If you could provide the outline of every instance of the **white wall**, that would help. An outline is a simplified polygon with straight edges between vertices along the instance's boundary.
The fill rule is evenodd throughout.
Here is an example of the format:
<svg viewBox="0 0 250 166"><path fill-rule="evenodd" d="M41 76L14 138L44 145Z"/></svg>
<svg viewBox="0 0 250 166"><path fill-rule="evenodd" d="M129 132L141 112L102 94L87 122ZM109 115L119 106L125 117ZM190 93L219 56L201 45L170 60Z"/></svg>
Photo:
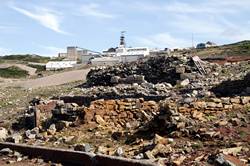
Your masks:
<svg viewBox="0 0 250 166"><path fill-rule="evenodd" d="M67 68L71 68L75 66L74 65L78 64L77 63L76 61L51 61L47 63L46 66L46 70L55 70Z"/></svg>

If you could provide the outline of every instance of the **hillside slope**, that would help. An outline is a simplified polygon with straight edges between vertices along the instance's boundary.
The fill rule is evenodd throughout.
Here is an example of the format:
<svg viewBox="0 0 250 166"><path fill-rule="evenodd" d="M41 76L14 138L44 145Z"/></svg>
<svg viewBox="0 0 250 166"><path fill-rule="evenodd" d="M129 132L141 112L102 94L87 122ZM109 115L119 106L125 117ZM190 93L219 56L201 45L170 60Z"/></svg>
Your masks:
<svg viewBox="0 0 250 166"><path fill-rule="evenodd" d="M197 49L193 50L193 53L201 57L219 56L222 57L235 57L250 58L250 41L248 40L244 41L243 41L231 44L214 47L202 49Z"/></svg>

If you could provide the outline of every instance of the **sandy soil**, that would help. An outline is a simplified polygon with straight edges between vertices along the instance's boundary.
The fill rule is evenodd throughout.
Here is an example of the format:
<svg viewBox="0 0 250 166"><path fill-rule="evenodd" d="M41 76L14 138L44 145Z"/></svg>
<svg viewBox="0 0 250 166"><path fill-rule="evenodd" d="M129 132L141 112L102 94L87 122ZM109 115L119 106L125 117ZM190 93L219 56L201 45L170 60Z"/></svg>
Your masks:
<svg viewBox="0 0 250 166"><path fill-rule="evenodd" d="M68 83L82 80L85 81L87 73L89 72L89 69L81 69L83 70L79 70L69 71L52 75L40 78L24 80L22 81L17 81L5 83L0 83L1 86L7 86L29 88L36 88L50 86L60 85Z"/></svg>

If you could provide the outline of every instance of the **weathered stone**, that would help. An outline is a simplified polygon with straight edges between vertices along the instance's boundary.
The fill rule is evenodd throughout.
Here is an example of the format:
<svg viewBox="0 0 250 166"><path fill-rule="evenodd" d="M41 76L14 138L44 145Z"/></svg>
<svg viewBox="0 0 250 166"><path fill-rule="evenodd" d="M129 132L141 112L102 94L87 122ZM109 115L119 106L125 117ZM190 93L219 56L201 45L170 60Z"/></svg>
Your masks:
<svg viewBox="0 0 250 166"><path fill-rule="evenodd" d="M36 137L39 133L39 128L36 127L31 130L29 130L25 131L25 134L26 138L31 139L35 139Z"/></svg>
<svg viewBox="0 0 250 166"><path fill-rule="evenodd" d="M232 154L235 156L240 152L241 152L242 148L242 146L238 146L240 147L228 148L219 150L222 152L222 153L227 155Z"/></svg>
<svg viewBox="0 0 250 166"><path fill-rule="evenodd" d="M65 121L58 121L55 125L57 131L63 130L64 128L68 128L70 126L71 122Z"/></svg>
<svg viewBox="0 0 250 166"><path fill-rule="evenodd" d="M221 103L221 99L217 98L212 98L211 100L216 103Z"/></svg>
<svg viewBox="0 0 250 166"><path fill-rule="evenodd" d="M241 102L240 98L232 98L230 99L231 103L236 104L240 104Z"/></svg>
<svg viewBox="0 0 250 166"><path fill-rule="evenodd" d="M207 104L206 106L206 102L202 101L197 101L199 102L194 102L193 104L195 109L196 108L206 108Z"/></svg>
<svg viewBox="0 0 250 166"><path fill-rule="evenodd" d="M90 152L92 149L90 145L91 144L85 143L83 144L79 144L74 147L74 150L77 151Z"/></svg>
<svg viewBox="0 0 250 166"><path fill-rule="evenodd" d="M210 108L216 108L217 104L214 102L206 102L207 107Z"/></svg>
<svg viewBox="0 0 250 166"><path fill-rule="evenodd" d="M227 109L232 109L233 107L233 105L224 105L224 108Z"/></svg>
<svg viewBox="0 0 250 166"><path fill-rule="evenodd" d="M242 104L248 104L250 101L250 96L246 96L248 97L242 97L241 100L242 100Z"/></svg>
<svg viewBox="0 0 250 166"><path fill-rule="evenodd" d="M178 158L173 161L173 164L177 166L180 166L186 158L185 156L182 156Z"/></svg>
<svg viewBox="0 0 250 166"><path fill-rule="evenodd" d="M6 142L19 143L21 142L23 138L20 134L16 133L17 134L13 134L12 136L6 138Z"/></svg>
<svg viewBox="0 0 250 166"><path fill-rule="evenodd" d="M236 118L232 118L231 120L230 118L230 122L235 126L240 126L242 124L240 119Z"/></svg>
<svg viewBox="0 0 250 166"><path fill-rule="evenodd" d="M0 140L5 140L7 138L8 134L8 132L5 128L1 127L0 128Z"/></svg>
<svg viewBox="0 0 250 166"><path fill-rule="evenodd" d="M95 119L97 123L101 125L105 125L106 123L104 119L99 115L95 115Z"/></svg>
<svg viewBox="0 0 250 166"><path fill-rule="evenodd" d="M229 123L228 122L227 120L222 120L216 123L215 124L219 126L225 126Z"/></svg>
<svg viewBox="0 0 250 166"><path fill-rule="evenodd" d="M124 154L122 147L118 147L115 153L117 156L123 156Z"/></svg>
<svg viewBox="0 0 250 166"><path fill-rule="evenodd" d="M5 155L12 154L14 152L10 149L8 148L4 148L0 150L0 154Z"/></svg>
<svg viewBox="0 0 250 166"><path fill-rule="evenodd" d="M181 80L180 85L184 87L188 85L190 83L189 79L186 79L182 81Z"/></svg>
<svg viewBox="0 0 250 166"><path fill-rule="evenodd" d="M49 128L50 129L47 129L48 134L53 135L55 134L57 130L56 129L56 125L55 124L51 124Z"/></svg>
<svg viewBox="0 0 250 166"><path fill-rule="evenodd" d="M161 135L155 134L154 140L154 144L157 145L157 144L161 144L165 145L168 144L168 139L160 136Z"/></svg>
<svg viewBox="0 0 250 166"><path fill-rule="evenodd" d="M181 74L185 73L185 67L183 66L177 66L176 69L176 73Z"/></svg>
<svg viewBox="0 0 250 166"><path fill-rule="evenodd" d="M228 97L223 97L222 96L221 101L223 104L228 104L229 106L230 102L230 98Z"/></svg>
<svg viewBox="0 0 250 166"><path fill-rule="evenodd" d="M96 151L96 153L104 154L108 154L109 150L109 149L103 146L99 146Z"/></svg>

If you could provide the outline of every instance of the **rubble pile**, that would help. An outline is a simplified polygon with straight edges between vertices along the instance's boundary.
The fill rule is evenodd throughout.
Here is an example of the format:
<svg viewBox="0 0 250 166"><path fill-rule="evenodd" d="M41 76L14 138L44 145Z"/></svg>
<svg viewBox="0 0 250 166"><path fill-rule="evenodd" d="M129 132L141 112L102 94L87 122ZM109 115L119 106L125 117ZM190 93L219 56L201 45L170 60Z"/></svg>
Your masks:
<svg viewBox="0 0 250 166"><path fill-rule="evenodd" d="M119 84L111 87L109 86L96 86L88 88L83 88L78 92L74 94L78 95L83 96L87 99L88 97L91 101L99 99L110 99L131 98L143 98L147 100L160 100L170 96L170 95L174 95L174 91L172 94L170 93L172 88L171 84L167 83L151 84L153 83L144 83L140 84Z"/></svg>
<svg viewBox="0 0 250 166"><path fill-rule="evenodd" d="M222 111L226 111L242 109L242 108L250 106L250 97L248 96L238 96L234 97L225 97L217 98L213 97L205 99L186 98L186 99L178 101L176 103L178 106L178 112L185 113L191 113L195 111L201 112L204 113L208 113Z"/></svg>
<svg viewBox="0 0 250 166"><path fill-rule="evenodd" d="M250 119L250 62L244 62L220 65L208 63L202 64L206 72L205 76L201 74L190 57L180 56L161 56L151 57L137 62L93 69L88 73L87 85L72 89L71 93L65 96L53 97L50 101L37 98L31 101L29 106L25 113L26 125L31 125L19 137L1 128L0 133L0 139L5 141L49 144L55 146L63 145L80 151L100 153L138 159L149 159L162 165L204 165L208 163L220 165L224 165L237 160L238 163L250 163L249 153Z"/></svg>
<svg viewBox="0 0 250 166"><path fill-rule="evenodd" d="M167 97L177 98L176 97L182 98L193 97L200 98L218 96L243 96L249 95L250 88L249 85L249 76L246 76L250 69L250 61L233 63L231 64L227 63L221 66L217 64L202 62L202 66L206 72L206 75L201 75L194 63L191 57L179 56L161 56L157 57L153 57L136 62L125 64L121 64L114 66L94 68L88 73L87 80L87 86L83 87L81 92L77 95L87 96L85 97L91 96L95 99L127 98L126 97L134 98L138 97L149 98L149 100L163 99Z"/></svg>
<svg viewBox="0 0 250 166"><path fill-rule="evenodd" d="M52 109L52 121L58 122L59 121L65 121L74 122L78 120L78 118L83 116L83 112L84 106L82 107L78 106L78 104L74 103L64 103L64 101L60 100L58 100L56 105L54 109Z"/></svg>
<svg viewBox="0 0 250 166"><path fill-rule="evenodd" d="M154 84L159 83L166 82L175 85L177 80L180 80L182 73L188 73L197 72L197 69L192 61L190 57L189 58L185 57L170 56L159 56L155 57L151 57L142 61L135 62L133 63L121 64L114 66L97 68L90 71L87 76L87 81L88 85L93 86L102 85L106 86L109 85L113 85L119 83L122 78L124 83L131 83L133 79L135 83L140 82L146 81ZM142 75L144 77L138 77Z"/></svg>
<svg viewBox="0 0 250 166"><path fill-rule="evenodd" d="M250 95L250 71L243 79L237 80L230 80L224 81L220 84L210 89L218 96L229 96L246 95Z"/></svg>

